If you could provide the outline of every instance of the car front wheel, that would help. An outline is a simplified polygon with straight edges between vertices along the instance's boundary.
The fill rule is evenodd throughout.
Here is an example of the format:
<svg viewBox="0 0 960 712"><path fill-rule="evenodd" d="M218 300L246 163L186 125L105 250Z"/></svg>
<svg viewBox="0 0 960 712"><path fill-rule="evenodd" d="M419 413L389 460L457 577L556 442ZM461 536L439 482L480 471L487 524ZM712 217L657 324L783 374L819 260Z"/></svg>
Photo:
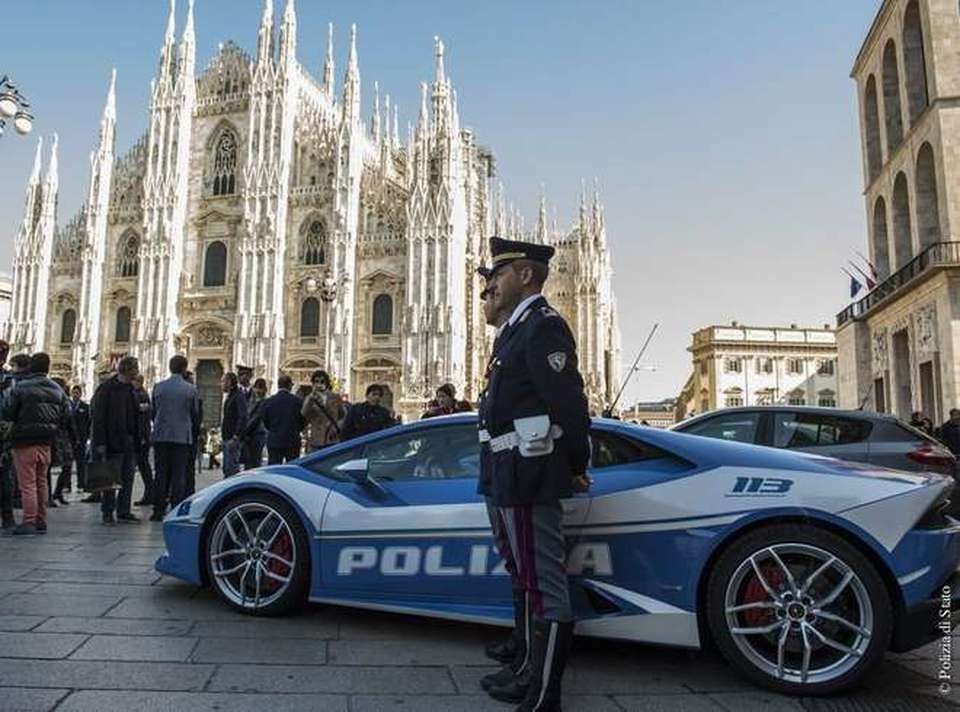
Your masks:
<svg viewBox="0 0 960 712"><path fill-rule="evenodd" d="M785 524L756 529L735 541L721 554L708 579L707 616L713 637L725 658L754 682L779 692L807 695L831 694L853 686L881 658L889 645L893 614L889 594L873 563L843 538L813 525Z"/></svg>
<svg viewBox="0 0 960 712"><path fill-rule="evenodd" d="M220 510L208 531L205 560L209 580L219 596L231 606L245 613L257 615L278 615L301 605L305 601L309 579L309 555L307 534L296 512L281 498L264 492L252 492L233 499Z"/></svg>

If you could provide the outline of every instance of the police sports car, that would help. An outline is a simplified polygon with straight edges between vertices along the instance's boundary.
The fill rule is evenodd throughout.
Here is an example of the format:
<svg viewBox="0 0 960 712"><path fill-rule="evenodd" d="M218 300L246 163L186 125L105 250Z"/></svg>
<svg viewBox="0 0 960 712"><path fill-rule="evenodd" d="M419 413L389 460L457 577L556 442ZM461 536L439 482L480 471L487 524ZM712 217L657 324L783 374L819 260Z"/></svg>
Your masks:
<svg viewBox="0 0 960 712"><path fill-rule="evenodd" d="M731 664L756 682L785 693L826 694L851 686L889 650L905 652L953 628L953 611L960 607L960 523L943 513L953 482L934 473L901 473L814 456L631 426L611 419L592 422L591 492L564 500L570 581L578 634L696 648L711 640ZM274 615L309 601L503 625L513 624L509 579L493 545L483 499L475 493L479 462L476 417L464 414L410 423L332 447L289 464L264 467L214 484L181 503L164 521L165 552L156 563L158 572L212 587L228 605L251 614Z"/></svg>

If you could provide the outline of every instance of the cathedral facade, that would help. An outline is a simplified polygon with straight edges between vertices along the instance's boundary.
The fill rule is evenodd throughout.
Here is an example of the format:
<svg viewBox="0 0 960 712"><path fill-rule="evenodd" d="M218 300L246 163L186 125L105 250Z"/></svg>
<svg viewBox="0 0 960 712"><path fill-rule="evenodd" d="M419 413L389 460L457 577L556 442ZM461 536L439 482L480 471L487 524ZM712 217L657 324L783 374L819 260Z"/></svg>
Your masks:
<svg viewBox="0 0 960 712"><path fill-rule="evenodd" d="M321 77L315 79L297 59L297 21L294 0L275 19L271 0L265 0L254 56L232 43L223 43L205 70L196 73L192 1L178 42L173 0L152 88L148 129L124 155L115 155L115 71L111 81L91 167L86 203L71 220L58 225L57 138L44 174L40 144L27 188L24 217L16 238L11 314L2 331L14 350L50 352L55 373L90 387L125 354L137 355L148 384L165 377L171 354L186 354L202 391L219 404L219 375L243 363L273 384L281 370L303 384L313 369L326 368L352 400L361 399L370 382L387 385L391 407L408 416L417 413L439 384L453 382L463 398L476 399L489 353L489 334L480 313L478 266L485 262L489 234L554 244L557 250L546 295L574 329L592 407L598 410L611 401L617 386L619 335L602 205L582 190L578 216L566 230L549 220L543 198L535 228L526 231L495 188L495 158L460 121L455 88L445 71L443 42L435 40L433 81L422 84L418 120L401 139L397 107L375 87L371 116L361 117L361 84L355 27L341 86L336 87L332 27ZM211 423L220 415L209 407Z"/></svg>

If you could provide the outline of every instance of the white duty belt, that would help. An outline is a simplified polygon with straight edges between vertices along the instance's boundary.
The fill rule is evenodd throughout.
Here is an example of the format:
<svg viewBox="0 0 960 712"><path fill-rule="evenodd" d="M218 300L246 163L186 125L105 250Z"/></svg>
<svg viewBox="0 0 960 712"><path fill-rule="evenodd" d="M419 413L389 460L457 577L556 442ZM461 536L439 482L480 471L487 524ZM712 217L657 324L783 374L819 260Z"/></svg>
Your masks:
<svg viewBox="0 0 960 712"><path fill-rule="evenodd" d="M488 443L492 452L497 453L517 448L524 457L532 457L549 454L553 451L553 443L562 436L563 430L559 425L551 424L547 415L514 419L515 430L495 437L491 436L487 429L479 429L479 443Z"/></svg>

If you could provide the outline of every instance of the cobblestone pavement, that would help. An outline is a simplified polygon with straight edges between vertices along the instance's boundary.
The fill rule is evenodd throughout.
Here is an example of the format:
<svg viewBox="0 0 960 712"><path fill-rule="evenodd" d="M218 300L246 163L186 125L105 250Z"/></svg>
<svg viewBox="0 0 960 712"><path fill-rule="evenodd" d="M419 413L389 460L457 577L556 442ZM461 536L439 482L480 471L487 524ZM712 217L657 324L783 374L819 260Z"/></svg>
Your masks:
<svg viewBox="0 0 960 712"><path fill-rule="evenodd" d="M479 677L493 669L481 649L499 634L492 628L312 605L296 617L266 620L234 614L206 591L157 575L152 566L162 547L160 524L100 526L98 506L76 502L50 512L48 536L22 539L0 537L0 710L57 710L63 712L118 710L226 710L237 712L252 710L459 712L511 709L487 699L478 686ZM566 711L603 712L618 710L861 710L954 709L960 705L960 677L950 697L938 695L936 645L903 656L891 656L854 695L826 700L797 700L769 694L744 682L712 654L580 639L565 681Z"/></svg>

